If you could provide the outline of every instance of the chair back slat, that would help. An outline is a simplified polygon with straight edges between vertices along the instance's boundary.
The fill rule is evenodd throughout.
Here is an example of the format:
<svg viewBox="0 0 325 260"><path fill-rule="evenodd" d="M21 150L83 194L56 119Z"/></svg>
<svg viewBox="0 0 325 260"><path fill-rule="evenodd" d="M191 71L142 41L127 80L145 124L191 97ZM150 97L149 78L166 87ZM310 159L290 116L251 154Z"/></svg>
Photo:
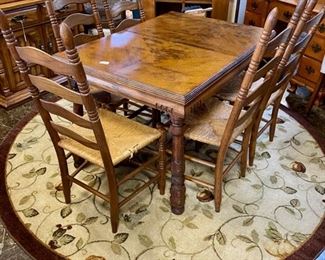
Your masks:
<svg viewBox="0 0 325 260"><path fill-rule="evenodd" d="M87 43L97 39L102 38L98 35L93 35L85 34L81 33L81 34L74 35L74 40L76 45L79 46L79 45Z"/></svg>
<svg viewBox="0 0 325 260"><path fill-rule="evenodd" d="M264 54L264 57L273 57L277 51L280 44L280 43L284 43L288 41L290 36L291 36L292 29L288 27L280 33L269 42L266 50Z"/></svg>
<svg viewBox="0 0 325 260"><path fill-rule="evenodd" d="M93 15L91 14L90 14L75 13L68 16L64 19L64 22L71 28L73 28L79 25L91 25L95 23L95 19Z"/></svg>
<svg viewBox="0 0 325 260"><path fill-rule="evenodd" d="M266 76L266 75L271 69L275 68L279 61L280 61L280 57L276 56L277 57L274 57L268 62L261 67L256 73L254 77L254 82Z"/></svg>
<svg viewBox="0 0 325 260"><path fill-rule="evenodd" d="M128 28L135 25L140 23L141 21L138 19L126 19L124 20L115 27L114 32L119 32Z"/></svg>
<svg viewBox="0 0 325 260"><path fill-rule="evenodd" d="M87 147L91 148L95 150L99 150L100 149L97 143L94 142L85 138L76 132L71 130L67 127L60 125L52 121L51 120L51 124L54 129L59 133L64 136L68 137Z"/></svg>
<svg viewBox="0 0 325 260"><path fill-rule="evenodd" d="M54 72L58 74L66 75L67 76L71 76L75 74L76 70L76 65L71 64L63 62L52 56L34 47L27 46L25 47L18 47L18 45L15 49L19 57L28 63L33 63L38 64L42 66L47 67Z"/></svg>
<svg viewBox="0 0 325 260"><path fill-rule="evenodd" d="M255 103L246 110L238 119L235 126L235 130L237 128L242 128L243 126L243 124L246 128L248 124L252 123L253 118L254 120L254 115L256 112L258 108L258 103Z"/></svg>
<svg viewBox="0 0 325 260"><path fill-rule="evenodd" d="M285 71L284 75L280 78L274 88L274 92L278 91L280 89L285 89L287 86L290 80L294 74L298 67L298 66L300 59L300 55L298 54L294 55L293 56L287 64L284 70Z"/></svg>
<svg viewBox="0 0 325 260"><path fill-rule="evenodd" d="M292 51L292 54L301 53L307 46L312 37L312 35L311 34L307 34L305 35L297 42Z"/></svg>
<svg viewBox="0 0 325 260"><path fill-rule="evenodd" d="M88 129L92 129L92 124L86 119L70 111L55 103L43 100L41 100L41 103L44 108L50 113L58 116L61 117L64 115L64 118L71 122L72 122L75 124Z"/></svg>
<svg viewBox="0 0 325 260"><path fill-rule="evenodd" d="M40 90L48 91L73 103L79 104L83 104L83 102L82 97L78 93L63 86L57 83L56 82L42 76L29 75L30 80L32 84Z"/></svg>
<svg viewBox="0 0 325 260"><path fill-rule="evenodd" d="M274 81L270 78L268 78L264 80L263 81L257 88L252 91L250 91L245 101L245 105L243 106L251 106L251 105L256 103L262 99L267 91L268 87L269 89L272 84L272 81Z"/></svg>

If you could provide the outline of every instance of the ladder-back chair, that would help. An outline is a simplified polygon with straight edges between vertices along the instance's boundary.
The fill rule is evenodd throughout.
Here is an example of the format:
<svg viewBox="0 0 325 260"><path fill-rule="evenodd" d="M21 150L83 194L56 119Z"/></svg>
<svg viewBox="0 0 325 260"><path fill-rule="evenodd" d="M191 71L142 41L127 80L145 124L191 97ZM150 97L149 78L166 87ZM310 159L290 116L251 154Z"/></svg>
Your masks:
<svg viewBox="0 0 325 260"><path fill-rule="evenodd" d="M108 24L112 34L113 33L119 32L127 28L135 25L144 21L145 21L145 14L143 8L142 1L140 0L131 1L129 0L120 0L115 3L111 6L110 7L107 0L103 0L104 5L107 19L108 19ZM125 17L125 12L127 11L138 11L139 13L140 18L139 19L129 18Z"/></svg>
<svg viewBox="0 0 325 260"><path fill-rule="evenodd" d="M92 12L92 14L78 13L74 13L67 16L63 21L75 32L73 37L75 42L76 46L104 37L103 28L100 19L99 12L97 7L96 0L46 0L45 3L46 7L50 20L57 47L60 52L65 50L60 34L59 30L59 24L58 17L57 13L64 8L77 4L90 4ZM124 99L111 94L96 90L96 87L90 86L93 95L96 100L101 106L106 107L110 110L115 112L121 105L125 105L127 103L127 99ZM95 26L98 34L91 34L85 31L87 26ZM75 82L69 78L69 83L71 87L76 89Z"/></svg>
<svg viewBox="0 0 325 260"><path fill-rule="evenodd" d="M214 188L215 210L219 213L221 204L222 184L223 176L228 173L238 160L240 160L240 175L245 176L247 164L247 158L248 146L253 125L266 91L272 83L272 77L265 77L272 70L276 70L282 56L275 56L259 68L264 55L271 56L280 45L287 41L291 33L291 29L288 28L276 37L271 40L272 35L272 31L277 21L278 10L275 7L269 14L266 20L262 34L251 59L249 66L243 78L239 92L233 106L225 102L219 100L213 97L207 100L197 113L193 113L189 115L186 121L185 138L193 140L197 142L209 144L218 147L217 157L215 163L206 161L186 154L185 158L191 161L198 162L210 167L214 168L214 183L209 183L199 178L191 176L185 176L186 179L210 188ZM230 145L243 133L243 139L240 150L232 162L224 169L224 164L226 153ZM254 87L254 91L250 91L252 83L257 81L260 83Z"/></svg>
<svg viewBox="0 0 325 260"><path fill-rule="evenodd" d="M145 21L145 14L143 8L142 1L140 0L131 1L127 0L120 0L115 3L111 6L109 5L108 0L102 0L103 2L108 25L111 33L116 33L124 30L130 27L138 24ZM130 118L134 118L135 116L142 115L150 119L148 122L155 126L160 122L160 113L157 109L152 109L144 105L128 100L128 103L124 103L123 107L124 115ZM138 11L140 17L139 19L131 18L126 18L125 15L126 11ZM131 109L129 105L133 105L134 109Z"/></svg>
<svg viewBox="0 0 325 260"><path fill-rule="evenodd" d="M225 86L216 94L216 97L220 99L220 100L224 100L228 101L232 104L234 102L238 93L240 86L240 84L244 75L244 71L243 73L239 75L240 76L234 78L229 82L227 82ZM306 6L307 2L307 0L300 0L297 5L291 18L287 26L287 28L291 28L291 30L292 35ZM284 43L281 47L281 51L283 52L288 44ZM268 59L267 54L265 54L263 58L264 59ZM254 89L254 83L253 85L252 89L253 87Z"/></svg>
<svg viewBox="0 0 325 260"><path fill-rule="evenodd" d="M274 75L275 79L275 83L273 87L269 89L268 93L266 93L265 108L260 111L260 115L257 120L252 132L252 139L250 143L249 156L249 165L253 165L256 147L257 139L269 126L269 140L273 141L275 135L278 113L281 101L284 94L291 79L294 75L295 71L290 74L288 82L286 81L287 85L282 84L280 89L276 83L276 82L280 82L287 73L289 62L292 56L298 55L298 64L308 44L315 33L318 26L324 16L324 8L315 16L313 18L309 19L317 2L316 0L310 0L306 6L302 15L286 48L279 65L276 75ZM272 113L270 119L268 120L262 118L264 110L272 104ZM264 126L260 128L259 122L263 120L265 122Z"/></svg>
<svg viewBox="0 0 325 260"><path fill-rule="evenodd" d="M97 109L89 88L84 70L77 51L74 44L72 32L64 22L61 26L61 34L63 43L66 48L69 63L61 61L34 47L18 47L14 35L10 29L3 13L0 10L0 27L9 49L18 66L20 72L29 89L40 114L49 134L56 152L59 164L65 201L70 204L71 198L71 185L74 183L110 203L110 215L112 232L117 232L119 219L119 208L141 191L153 183L158 183L160 193L164 195L165 185L165 131L156 129L141 124L105 109ZM132 157L136 153L155 141L158 141L159 152L154 154L137 168L121 178L117 178L115 167L121 162ZM81 179L77 179L77 175L89 162L105 169L109 193L105 193L96 189ZM74 91L42 76L30 75L27 64L31 63L46 67L59 75L64 75L72 78L76 81L79 91ZM87 114L84 118L58 103L42 100L39 90L45 90L54 94L65 100L85 106ZM142 171L146 171L146 178L143 184L121 200L118 195L119 187ZM67 160L72 153L85 159L84 163L77 168L74 172L69 174ZM54 120L55 116L59 116L70 122L69 126L63 125ZM154 166L148 167L158 161L158 171Z"/></svg>
<svg viewBox="0 0 325 260"><path fill-rule="evenodd" d="M96 39L100 38L104 36L103 30L96 2L95 0L46 0L45 3L46 7L50 20L57 47L60 52L65 50L60 34L59 23L57 16L57 12L58 12L64 8L76 4L91 4L92 14L78 13L73 13L66 17L63 21L73 28L77 28L74 37L75 43L77 46ZM93 25L96 27L98 34L95 35L86 33L84 26L88 26Z"/></svg>
<svg viewBox="0 0 325 260"><path fill-rule="evenodd" d="M291 43L288 45L287 52L283 57L279 66L278 74L280 81L283 77L282 73L283 74L287 74L288 65L288 61L292 55L299 55L298 60L298 64L308 45L315 33L318 26L324 17L325 6L319 13L305 23L300 33L301 36L298 41L295 41L295 44ZM278 89L272 89L271 98L277 90L276 95L271 99L273 106L270 129L270 141L272 141L274 137L275 133L276 125L276 121L280 103L285 92L287 85L282 88ZM295 71L292 72L289 82L293 76ZM293 47L290 51L291 45ZM283 64L285 64L283 68Z"/></svg>

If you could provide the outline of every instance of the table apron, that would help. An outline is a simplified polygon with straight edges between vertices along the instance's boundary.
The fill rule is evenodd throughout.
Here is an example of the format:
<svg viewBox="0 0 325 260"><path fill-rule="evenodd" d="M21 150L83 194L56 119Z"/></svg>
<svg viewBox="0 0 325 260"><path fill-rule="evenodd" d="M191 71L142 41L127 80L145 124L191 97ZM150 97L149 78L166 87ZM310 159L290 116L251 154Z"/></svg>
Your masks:
<svg viewBox="0 0 325 260"><path fill-rule="evenodd" d="M176 103L175 101L166 100L161 96L159 96L137 90L116 84L112 83L87 75L87 79L90 84L94 86L100 90L108 92L124 98L127 98L148 106L174 115L183 118L185 114L185 108L183 104Z"/></svg>

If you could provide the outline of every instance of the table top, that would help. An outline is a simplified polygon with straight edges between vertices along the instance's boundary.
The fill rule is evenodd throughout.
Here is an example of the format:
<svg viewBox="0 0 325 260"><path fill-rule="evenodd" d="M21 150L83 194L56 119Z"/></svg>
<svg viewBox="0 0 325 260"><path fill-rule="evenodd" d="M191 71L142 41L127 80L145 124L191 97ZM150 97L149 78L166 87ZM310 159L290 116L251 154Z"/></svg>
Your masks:
<svg viewBox="0 0 325 260"><path fill-rule="evenodd" d="M203 91L250 57L263 29L245 25L233 24L219 20L172 12L147 21L124 31L97 40L78 47L78 51L89 81L98 86L105 82L109 82L116 85L113 91L118 93L123 88L161 97L169 101L184 105L192 101Z"/></svg>

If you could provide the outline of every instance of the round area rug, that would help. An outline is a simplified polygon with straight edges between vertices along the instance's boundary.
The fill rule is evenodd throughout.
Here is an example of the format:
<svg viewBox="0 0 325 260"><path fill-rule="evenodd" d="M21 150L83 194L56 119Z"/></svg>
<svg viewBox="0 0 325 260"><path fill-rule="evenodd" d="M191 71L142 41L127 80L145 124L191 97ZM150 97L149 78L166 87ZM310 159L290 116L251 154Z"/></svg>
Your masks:
<svg viewBox="0 0 325 260"><path fill-rule="evenodd" d="M43 259L65 257L71 259L168 259L271 259L284 258L297 251L306 240L312 235L323 220L325 209L324 197L325 191L325 157L318 144L308 132L291 117L281 111L274 142L268 142L268 132L259 137L254 167L248 169L245 178L238 178L240 168L236 167L224 178L223 189L223 199L220 214L214 211L213 202L203 203L196 200L196 194L202 187L186 182L186 202L184 215L176 216L170 212L169 197L170 180L167 179L166 195L161 196L156 186L150 187L125 205L121 210L118 233L112 234L107 203L76 186L72 185L72 201L70 205L64 203L57 160L52 144L41 119L38 115L28 122L17 136L8 153L5 173L1 178L1 213L5 223L18 241L22 241L24 247L35 256L40 257L39 249L26 246L29 238L32 245L37 244L43 253ZM102 169L94 166L89 166L82 171L81 179L96 188L105 190L106 180ZM210 179L214 176L211 169L192 163L186 163L186 174L200 176ZM203 145L197 153L202 157L213 158L217 151L212 147ZM131 181L120 191L122 195L131 192L142 179L137 177ZM194 152L190 144L187 149ZM230 149L228 156L234 156ZM57 117L64 124L69 124ZM74 167L71 160L70 167Z"/></svg>

